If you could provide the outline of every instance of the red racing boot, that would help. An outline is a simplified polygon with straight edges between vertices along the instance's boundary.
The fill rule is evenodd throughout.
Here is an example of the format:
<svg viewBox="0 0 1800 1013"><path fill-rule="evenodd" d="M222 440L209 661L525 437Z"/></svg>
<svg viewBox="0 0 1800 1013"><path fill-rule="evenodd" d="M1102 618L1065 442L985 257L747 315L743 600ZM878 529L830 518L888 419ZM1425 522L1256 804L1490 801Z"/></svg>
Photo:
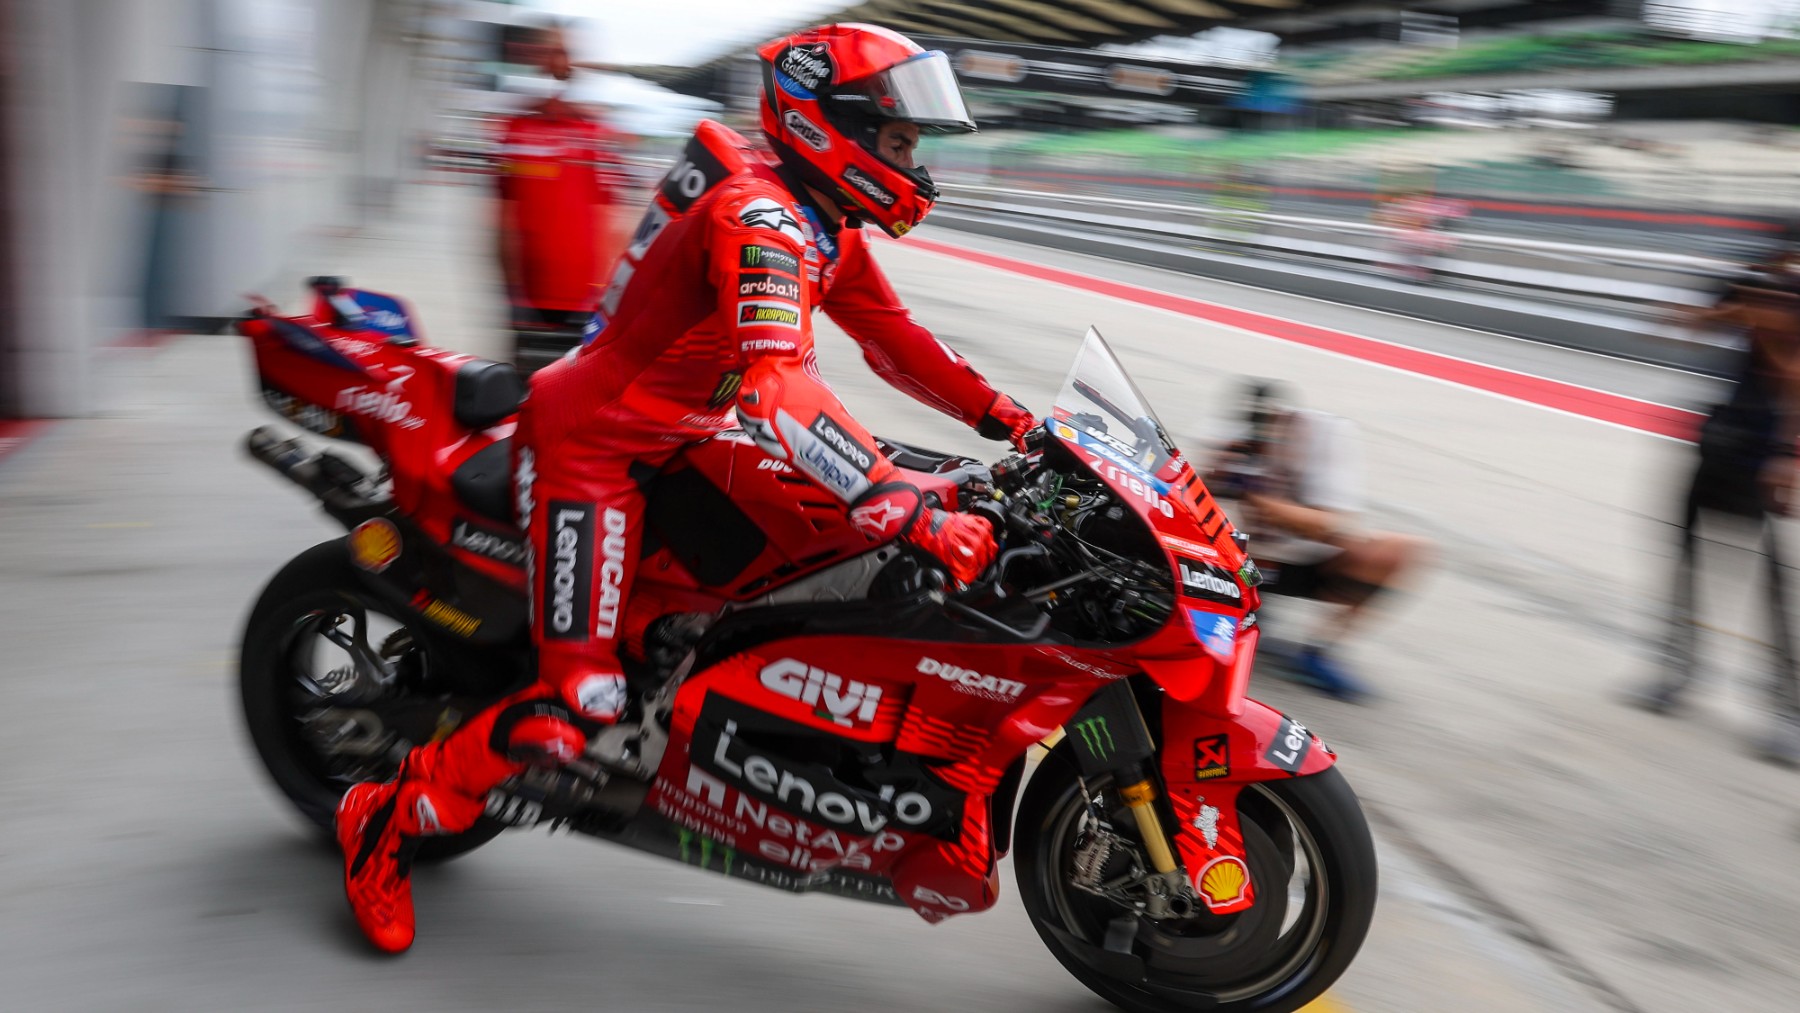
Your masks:
<svg viewBox="0 0 1800 1013"><path fill-rule="evenodd" d="M360 928L371 943L386 953L401 953L410 947L414 939L415 927L410 876L412 858L419 838L401 833L404 815L398 811L402 785L398 779L384 783L363 783L353 786L340 802L336 815L336 835L345 858L345 892Z"/></svg>

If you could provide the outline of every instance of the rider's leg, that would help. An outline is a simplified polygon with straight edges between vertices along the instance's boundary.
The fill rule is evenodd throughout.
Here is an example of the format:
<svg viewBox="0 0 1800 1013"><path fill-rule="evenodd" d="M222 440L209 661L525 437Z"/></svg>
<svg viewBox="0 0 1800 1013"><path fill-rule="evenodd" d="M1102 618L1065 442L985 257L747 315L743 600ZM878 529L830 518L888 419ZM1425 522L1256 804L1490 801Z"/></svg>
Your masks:
<svg viewBox="0 0 1800 1013"><path fill-rule="evenodd" d="M356 786L339 809L339 840L346 853L346 891L366 935L382 949L402 950L412 939L412 915L407 874L414 838L427 834L453 834L468 830L482 814L489 791L533 764L556 766L582 755L590 732L615 720L626 703L625 683L615 650L637 557L644 498L630 473L634 465L654 465L679 445L631 441L615 428L613 439L582 440L572 433L532 442L529 413L522 417L517 436L518 495L533 553L529 571L533 639L539 649L538 682L469 718L445 739L412 749L394 782Z"/></svg>

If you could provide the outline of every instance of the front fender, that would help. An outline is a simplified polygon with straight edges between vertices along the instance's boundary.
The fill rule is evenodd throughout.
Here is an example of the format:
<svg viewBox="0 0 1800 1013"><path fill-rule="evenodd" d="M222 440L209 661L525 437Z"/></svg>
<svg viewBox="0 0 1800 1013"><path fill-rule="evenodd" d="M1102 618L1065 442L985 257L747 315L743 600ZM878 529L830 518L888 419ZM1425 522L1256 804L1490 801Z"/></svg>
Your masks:
<svg viewBox="0 0 1800 1013"><path fill-rule="evenodd" d="M1234 701L1235 716L1223 716L1198 701L1188 703L1165 693L1161 710L1161 771L1171 810L1175 814L1174 844L1200 898L1214 914L1230 914L1248 909L1255 902L1236 798L1245 784L1317 774L1336 763L1335 753L1301 723L1251 698L1241 697ZM1177 679L1181 673L1163 672Z"/></svg>

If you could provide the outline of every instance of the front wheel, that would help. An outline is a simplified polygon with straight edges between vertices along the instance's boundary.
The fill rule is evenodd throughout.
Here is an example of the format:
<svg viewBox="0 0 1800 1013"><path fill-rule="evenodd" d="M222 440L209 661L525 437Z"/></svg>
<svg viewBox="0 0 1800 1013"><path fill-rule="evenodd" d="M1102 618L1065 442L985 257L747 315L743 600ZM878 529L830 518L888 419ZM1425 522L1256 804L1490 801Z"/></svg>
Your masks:
<svg viewBox="0 0 1800 1013"><path fill-rule="evenodd" d="M1067 741L1046 756L1027 786L1017 815L1015 870L1023 903L1043 941L1067 970L1098 995L1133 1013L1205 1010L1215 1013L1291 1013L1321 995L1350 965L1369 929L1377 893L1377 866L1370 834L1356 797L1335 767L1304 777L1244 786L1238 797L1239 815L1257 900L1252 909L1223 917L1200 909L1186 917L1157 919L1075 885L1083 848L1101 824L1122 835L1135 835L1135 827L1110 777L1088 778L1084 794Z"/></svg>

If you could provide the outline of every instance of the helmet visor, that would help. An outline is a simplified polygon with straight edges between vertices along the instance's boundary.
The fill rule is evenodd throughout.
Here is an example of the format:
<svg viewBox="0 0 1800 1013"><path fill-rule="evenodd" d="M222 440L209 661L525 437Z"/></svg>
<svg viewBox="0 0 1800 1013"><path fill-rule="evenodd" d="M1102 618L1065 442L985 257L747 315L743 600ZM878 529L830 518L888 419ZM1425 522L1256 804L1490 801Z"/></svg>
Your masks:
<svg viewBox="0 0 1800 1013"><path fill-rule="evenodd" d="M949 60L942 51L931 51L914 56L874 75L852 83L840 91L859 93L869 100L868 111L882 118L913 122L929 133L951 133L972 132L977 128L968 111Z"/></svg>

